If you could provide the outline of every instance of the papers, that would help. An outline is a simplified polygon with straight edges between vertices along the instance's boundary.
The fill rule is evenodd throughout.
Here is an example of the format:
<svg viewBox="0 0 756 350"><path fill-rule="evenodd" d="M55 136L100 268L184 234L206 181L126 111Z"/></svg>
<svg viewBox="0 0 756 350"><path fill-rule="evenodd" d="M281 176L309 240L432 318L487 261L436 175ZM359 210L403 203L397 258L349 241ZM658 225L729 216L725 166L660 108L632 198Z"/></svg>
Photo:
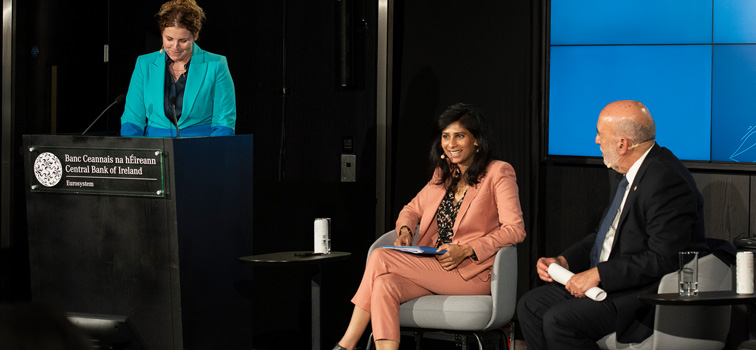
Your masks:
<svg viewBox="0 0 756 350"><path fill-rule="evenodd" d="M436 252L437 248L425 246L391 246L385 245L387 246L381 246L381 248L386 248L404 252L413 254L424 255L440 255L446 253L446 250L437 251Z"/></svg>
<svg viewBox="0 0 756 350"><path fill-rule="evenodd" d="M549 275L556 281L564 285L575 274L555 263L553 263L549 266L548 271ZM603 301L606 297L606 292L602 289L598 287L593 287L585 292L585 296L595 301Z"/></svg>

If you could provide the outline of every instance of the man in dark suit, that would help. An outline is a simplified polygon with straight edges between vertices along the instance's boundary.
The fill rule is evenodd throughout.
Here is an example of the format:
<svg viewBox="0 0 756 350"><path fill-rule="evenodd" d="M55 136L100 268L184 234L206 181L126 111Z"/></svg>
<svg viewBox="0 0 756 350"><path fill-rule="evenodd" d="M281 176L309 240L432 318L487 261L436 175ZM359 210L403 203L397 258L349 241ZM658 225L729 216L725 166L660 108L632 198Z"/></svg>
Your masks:
<svg viewBox="0 0 756 350"><path fill-rule="evenodd" d="M703 214L703 200L689 171L669 150L655 144L655 125L650 113L642 103L635 101L616 101L606 106L599 115L595 142L599 144L605 165L622 175L612 204L607 211L598 230L574 244L557 257L542 257L536 262L539 278L550 283L527 292L520 300L517 309L520 326L530 350L598 349L595 341L615 331L620 343L638 343L651 335L653 330L654 307L638 301L637 294L656 292L662 276L678 269L678 252L686 250L705 250ZM548 266L553 262L575 273L564 286L554 282L548 273ZM585 292L596 285L607 291L607 298L600 302L585 298Z"/></svg>

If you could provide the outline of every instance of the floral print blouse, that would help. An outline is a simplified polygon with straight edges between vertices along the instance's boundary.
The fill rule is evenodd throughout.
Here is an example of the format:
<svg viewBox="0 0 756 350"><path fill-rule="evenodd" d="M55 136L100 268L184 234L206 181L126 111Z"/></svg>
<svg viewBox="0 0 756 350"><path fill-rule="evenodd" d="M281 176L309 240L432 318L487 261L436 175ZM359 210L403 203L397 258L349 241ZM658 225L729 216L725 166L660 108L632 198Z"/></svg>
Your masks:
<svg viewBox="0 0 756 350"><path fill-rule="evenodd" d="M457 168L452 177L452 181L437 210L436 217L439 234L436 243L436 248L442 244L452 242L453 228L458 212L467 190L465 192L460 200L455 205L454 203L456 190L461 176L460 169Z"/></svg>

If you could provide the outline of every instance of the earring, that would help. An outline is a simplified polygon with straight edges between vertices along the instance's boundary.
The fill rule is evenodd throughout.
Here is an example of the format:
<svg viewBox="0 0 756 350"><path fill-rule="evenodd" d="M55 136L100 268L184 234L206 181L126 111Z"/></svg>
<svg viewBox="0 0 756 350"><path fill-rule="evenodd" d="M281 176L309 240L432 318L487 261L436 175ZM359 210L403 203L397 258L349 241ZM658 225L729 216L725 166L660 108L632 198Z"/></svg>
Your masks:
<svg viewBox="0 0 756 350"><path fill-rule="evenodd" d="M474 145L476 148L476 153L480 152L479 151L479 146L476 142Z"/></svg>
<svg viewBox="0 0 756 350"><path fill-rule="evenodd" d="M440 157L441 159L445 159L445 155L443 153Z"/></svg>

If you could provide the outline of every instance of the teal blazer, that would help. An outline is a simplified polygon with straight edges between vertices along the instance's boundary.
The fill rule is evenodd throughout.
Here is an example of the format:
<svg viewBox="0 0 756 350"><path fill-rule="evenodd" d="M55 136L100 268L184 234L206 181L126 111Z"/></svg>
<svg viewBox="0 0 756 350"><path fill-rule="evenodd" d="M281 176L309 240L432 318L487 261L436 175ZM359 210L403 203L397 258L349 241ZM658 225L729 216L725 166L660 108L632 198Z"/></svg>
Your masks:
<svg viewBox="0 0 756 350"><path fill-rule="evenodd" d="M236 113L235 90L226 59L226 57L202 50L195 42L184 93L182 114L178 121L178 126L181 131L181 136L218 136L233 135L235 131ZM166 65L165 51L159 51L139 56L130 83L125 102L124 112L121 118L121 136L170 136L176 134L175 127L165 112L164 100Z"/></svg>

